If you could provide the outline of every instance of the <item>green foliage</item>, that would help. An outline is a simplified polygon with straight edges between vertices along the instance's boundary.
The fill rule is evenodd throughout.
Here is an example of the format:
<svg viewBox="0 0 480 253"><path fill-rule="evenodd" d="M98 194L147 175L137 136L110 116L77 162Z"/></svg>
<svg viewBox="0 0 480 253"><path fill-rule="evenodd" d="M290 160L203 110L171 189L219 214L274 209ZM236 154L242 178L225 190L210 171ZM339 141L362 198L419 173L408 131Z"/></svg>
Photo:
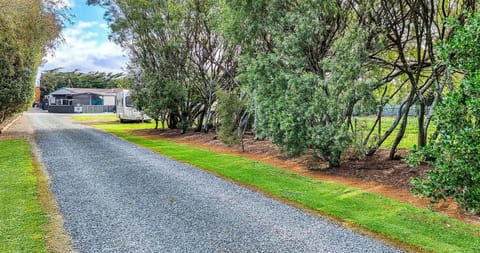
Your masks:
<svg viewBox="0 0 480 253"><path fill-rule="evenodd" d="M440 55L446 58L441 59L452 69L463 72L466 76L458 89L448 94L435 111L435 119L439 132L438 139L430 144L430 146L422 150L411 159L416 162L425 159L431 160L434 169L430 171L425 179L414 179L413 184L413 191L417 194L431 198L435 202L453 196L465 209L475 212L480 212L480 162L479 158L480 148L480 72L478 68L480 64L480 52L477 48L480 40L480 16L474 15L467 19L465 25L456 22L452 24L456 31L450 40L439 47Z"/></svg>
<svg viewBox="0 0 480 253"><path fill-rule="evenodd" d="M110 73L98 72L82 73L77 70L68 72L60 72L61 68L55 68L57 69L48 70L42 73L40 80L40 86L43 91L48 94L58 89L63 88L101 88L105 89L112 88L116 88L120 85L129 86L128 82L122 73Z"/></svg>
<svg viewBox="0 0 480 253"><path fill-rule="evenodd" d="M247 9L241 1L229 2L230 10L229 15L237 15L234 25L242 25L247 30L239 29L237 35L233 34L231 40L242 39L246 47L240 63L241 67L239 80L249 86L249 91L254 103L253 108L256 118L256 134L268 136L292 156L301 155L311 148L318 155L327 159L332 167L339 166L342 153L350 145L352 138L348 128L355 104L362 100L367 100L372 79L365 74L364 64L366 56L364 41L366 35L354 26L348 27L341 6L335 1L285 3L281 1L257 1L251 9ZM233 32L227 26L227 35Z"/></svg>
<svg viewBox="0 0 480 253"><path fill-rule="evenodd" d="M158 122L161 122L164 127L166 122L166 118L170 108L172 108L172 104L175 100L178 93L176 93L171 85L165 84L161 86L156 84L155 78L149 79L147 75L143 75L141 80L136 80L134 85L132 87L133 90L132 97L135 107L144 112L155 120L156 124L154 129L158 129Z"/></svg>
<svg viewBox="0 0 480 253"><path fill-rule="evenodd" d="M2 122L4 114L10 114L19 110L32 99L32 95L33 84L31 80L32 74L27 62L26 59L22 59L21 53L14 47L15 43L8 33L0 33L0 49L2 53L0 55L0 64L2 65L0 68L0 115L0 122Z"/></svg>
<svg viewBox="0 0 480 253"><path fill-rule="evenodd" d="M435 106L443 95L443 65L436 62L436 55L432 49L433 41L443 41L452 30L444 28L444 21L450 17L459 17L464 7L470 8L467 1L455 1L447 5L442 0L433 0L428 4L418 1L371 0L365 1L291 1L269 0L247 1L238 0L222 1L180 1L88 0L89 4L101 5L108 10L106 17L111 26L113 40L127 50L131 56L130 73L135 79L136 104L162 122L168 121L169 127L185 130L196 125L196 129L207 131L213 120L211 109L217 98L215 93L217 89L229 90L239 88L246 91L255 135L259 138L269 137L292 156L300 155L310 150L330 161L330 166L338 166L345 149L355 149L359 152L374 153L380 146L391 145L391 159L405 135L409 108L417 107L417 125L418 145L423 146L427 140L431 116L427 111L427 106ZM374 135L353 131L352 118L354 112L373 112L388 103L401 104L405 108L382 136L373 140Z"/></svg>
<svg viewBox="0 0 480 253"><path fill-rule="evenodd" d="M480 20L477 13L476 16L468 18L466 24L462 24L459 19L448 19L446 24L454 29L454 36L449 40L438 43L438 54L440 59L452 67L457 70L465 71L467 73L473 73L479 69L480 69L480 49L478 46L479 37L478 32L480 32Z"/></svg>
<svg viewBox="0 0 480 253"><path fill-rule="evenodd" d="M44 54L49 50L53 49L58 41L59 34L63 23L63 9L58 9L54 1L29 0L21 1L12 1L0 0L0 123L9 115L25 108L33 99L35 79L38 67Z"/></svg>
<svg viewBox="0 0 480 253"><path fill-rule="evenodd" d="M418 247L414 251L423 250L438 252L477 252L480 245L480 230L477 226L463 223L438 213L416 207L374 194L332 183L315 180L296 174L256 161L243 158L239 156L217 153L203 149L191 147L171 141L156 139L150 139L133 135L128 130L137 129L138 124L121 124L113 122L95 126L99 128L114 134L129 141L148 148L183 162L194 165L226 178L242 183L277 197L298 203L303 206L349 223L366 228L374 232L401 242Z"/></svg>
<svg viewBox="0 0 480 253"><path fill-rule="evenodd" d="M0 140L0 181L0 252L46 252L44 239L46 232L42 227L47 221L45 213L42 209L37 199L38 193L37 180L32 162L30 146L26 140L20 139L14 139L10 140Z"/></svg>
<svg viewBox="0 0 480 253"><path fill-rule="evenodd" d="M218 134L220 139L224 142L228 144L238 144L243 136L243 132L241 124L242 115L246 112L247 106L244 100L241 99L241 95L239 93L237 88L231 92L224 91L219 89L216 93L218 104L216 110L220 123Z"/></svg>
<svg viewBox="0 0 480 253"><path fill-rule="evenodd" d="M130 53L130 75L135 79L136 83L133 87L136 104L154 118L163 122L167 121L170 128L180 128L183 133L191 127L199 115L205 115L205 111L213 102L212 95L218 82L227 78L219 73L223 69L218 67L222 62L224 51L222 41L212 32L213 14L217 5L217 1L135 1L131 0L114 2L108 1L88 1L92 4L99 4L109 9L109 18L112 30L112 39ZM203 122L203 118L199 118L197 122Z"/></svg>

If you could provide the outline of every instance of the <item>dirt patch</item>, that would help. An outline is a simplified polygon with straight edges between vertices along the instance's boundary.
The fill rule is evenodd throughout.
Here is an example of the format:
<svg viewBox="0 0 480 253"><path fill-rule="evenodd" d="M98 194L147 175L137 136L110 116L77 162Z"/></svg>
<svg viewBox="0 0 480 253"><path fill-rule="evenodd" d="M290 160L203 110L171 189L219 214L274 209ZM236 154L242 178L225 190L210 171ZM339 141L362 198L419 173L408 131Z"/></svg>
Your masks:
<svg viewBox="0 0 480 253"><path fill-rule="evenodd" d="M410 191L410 178L424 175L431 168L425 165L415 168L411 168L401 160L388 160L388 150L381 150L374 155L363 159L353 159L343 162L341 167L329 170L314 170L310 168L326 168L326 162L316 161L310 154L298 158L288 159L268 140L259 141L253 139L252 135L247 135L244 141L245 152L241 152L240 147L227 145L220 141L215 134L196 133L192 132L181 134L176 130L163 130L145 129L131 131L132 134L153 138L168 139L176 142L217 152L237 155L262 162L316 179L337 183L361 189L366 191L383 195L396 200L423 208L430 208L462 221L480 226L480 217L464 212L457 203L451 200L432 206L428 200L414 197ZM402 150L399 155L406 155L408 151Z"/></svg>
<svg viewBox="0 0 480 253"><path fill-rule="evenodd" d="M13 115L13 116L6 119L2 122L0 124L0 139L4 139L8 137L8 135L11 135L7 130L18 120L21 118L21 114L17 114L19 115Z"/></svg>

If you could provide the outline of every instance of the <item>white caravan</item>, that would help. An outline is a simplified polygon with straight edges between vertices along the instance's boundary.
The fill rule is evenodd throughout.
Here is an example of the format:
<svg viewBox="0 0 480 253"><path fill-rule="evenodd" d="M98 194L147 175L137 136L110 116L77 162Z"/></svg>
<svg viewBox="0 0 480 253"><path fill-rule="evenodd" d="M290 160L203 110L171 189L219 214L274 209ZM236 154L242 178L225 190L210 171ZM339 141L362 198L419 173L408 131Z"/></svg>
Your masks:
<svg viewBox="0 0 480 253"><path fill-rule="evenodd" d="M116 98L116 113L121 123L127 122L130 121L151 121L151 118L143 112L133 108L133 106L130 95L130 90L122 90L117 93Z"/></svg>

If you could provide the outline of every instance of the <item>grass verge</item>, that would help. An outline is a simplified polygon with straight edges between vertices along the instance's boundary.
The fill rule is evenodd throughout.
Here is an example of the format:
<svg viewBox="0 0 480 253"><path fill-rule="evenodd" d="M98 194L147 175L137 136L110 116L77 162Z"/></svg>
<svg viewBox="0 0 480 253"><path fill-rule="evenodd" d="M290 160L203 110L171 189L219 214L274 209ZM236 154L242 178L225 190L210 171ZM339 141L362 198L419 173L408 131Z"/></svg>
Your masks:
<svg viewBox="0 0 480 253"><path fill-rule="evenodd" d="M396 242L400 242L402 246L409 245L408 249L439 252L480 252L480 228L431 211L419 208L378 195L337 184L315 180L262 163L237 156L217 153L198 148L194 148L166 140L154 140L129 134L124 131L139 128L143 125L107 123L109 124L96 124L96 127L102 129L126 140L148 148L180 161L188 163L221 176L262 191L277 198L284 199L327 215L343 222L364 228Z"/></svg>
<svg viewBox="0 0 480 253"><path fill-rule="evenodd" d="M46 231L45 239L47 252L74 253L72 239L66 231L64 227L64 221L62 215L60 214L58 204L50 188L49 180L48 179L38 162L34 161L34 165L36 169L36 173L35 174L38 180L38 199L42 207L46 212L48 216L48 222L43 225Z"/></svg>
<svg viewBox="0 0 480 253"><path fill-rule="evenodd" d="M47 221L46 213L42 208L37 198L39 193L36 172L31 154L31 149L27 140L23 139L10 139L6 140L0 140L0 235L0 252L46 252L45 238L46 230L42 227Z"/></svg>

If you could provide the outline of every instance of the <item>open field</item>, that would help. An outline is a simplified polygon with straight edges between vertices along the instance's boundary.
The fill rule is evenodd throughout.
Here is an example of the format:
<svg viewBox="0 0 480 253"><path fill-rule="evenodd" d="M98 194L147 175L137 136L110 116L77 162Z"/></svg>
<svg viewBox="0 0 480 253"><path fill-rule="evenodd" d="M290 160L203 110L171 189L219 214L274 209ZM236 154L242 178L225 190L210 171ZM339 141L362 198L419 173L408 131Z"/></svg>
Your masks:
<svg viewBox="0 0 480 253"><path fill-rule="evenodd" d="M412 149L417 143L418 130L417 125L417 121L416 117L409 117L407 122L407 126L405 134L398 148L403 149ZM362 131L365 135L371 128L374 124L376 119L375 117L356 117L357 123L357 131ZM384 134L390 127L393 123L395 119L394 117L382 117L381 129L381 133ZM393 144L395 138L398 131L399 125L385 141L381 146L385 148L390 148ZM376 140L374 136L377 136L378 130L378 125L372 135L371 139ZM429 131L429 135L434 131L434 127L430 126Z"/></svg>
<svg viewBox="0 0 480 253"><path fill-rule="evenodd" d="M7 140L0 140L0 232L0 252L47 252L45 249L45 238L46 232L43 226L47 221L47 217L38 200L39 191L37 185L38 184L31 154L30 146L26 140L22 139L9 139Z"/></svg>
<svg viewBox="0 0 480 253"><path fill-rule="evenodd" d="M383 237L388 238L403 245L410 245L413 250L426 250L438 252L477 252L480 248L480 227L473 225L467 224L440 214L403 203L381 196L341 185L314 180L307 177L292 173L263 163L233 155L221 154L164 140L153 140L129 134L124 131L149 126L145 124L118 124L114 122L103 124L97 122L95 126L120 137L173 158L193 165L209 171L215 174L261 191L276 198L286 200L309 210L313 210L350 225L364 228ZM82 118L84 122L89 118Z"/></svg>

